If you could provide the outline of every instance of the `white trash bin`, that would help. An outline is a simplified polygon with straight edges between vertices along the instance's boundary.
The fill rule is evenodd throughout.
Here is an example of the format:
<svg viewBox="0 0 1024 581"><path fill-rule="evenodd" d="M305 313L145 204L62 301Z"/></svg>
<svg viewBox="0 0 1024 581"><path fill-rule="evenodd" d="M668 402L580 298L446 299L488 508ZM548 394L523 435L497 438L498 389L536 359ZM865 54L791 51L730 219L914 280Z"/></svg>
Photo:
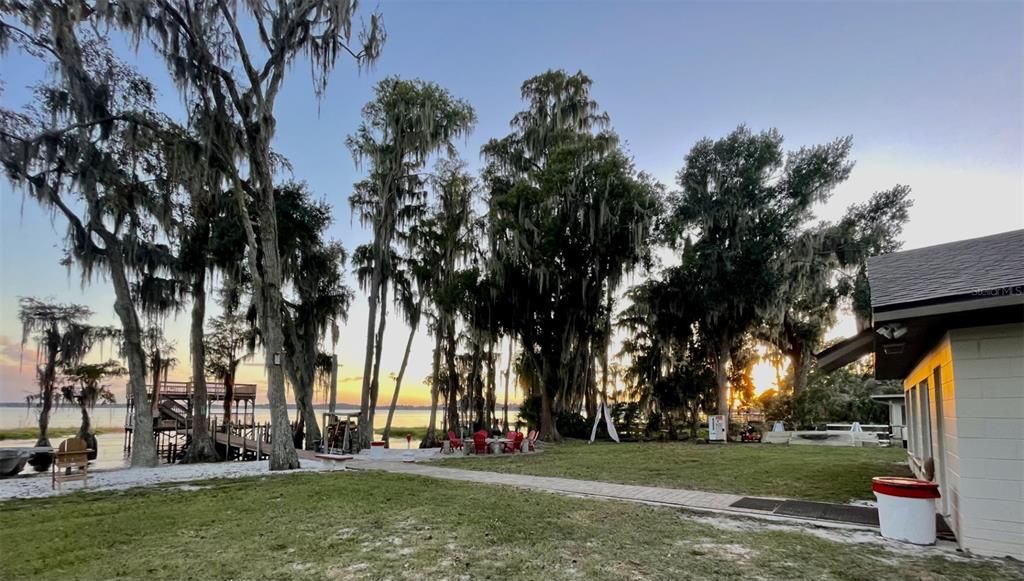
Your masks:
<svg viewBox="0 0 1024 581"><path fill-rule="evenodd" d="M877 500L881 536L887 538L922 545L933 545L936 540L936 520L935 499L939 498L938 484L932 482L900 477L874 477L872 481L872 488Z"/></svg>
<svg viewBox="0 0 1024 581"><path fill-rule="evenodd" d="M379 442L376 441L372 442L371 441L370 454L371 459L376 460L382 460L385 455L385 442Z"/></svg>

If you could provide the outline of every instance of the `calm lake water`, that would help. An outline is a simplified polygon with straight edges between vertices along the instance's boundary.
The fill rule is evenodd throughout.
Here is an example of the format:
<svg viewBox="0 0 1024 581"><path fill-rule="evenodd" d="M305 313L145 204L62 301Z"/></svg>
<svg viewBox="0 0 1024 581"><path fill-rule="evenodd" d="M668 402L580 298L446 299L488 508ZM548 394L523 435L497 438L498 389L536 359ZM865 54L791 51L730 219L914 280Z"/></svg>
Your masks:
<svg viewBox="0 0 1024 581"><path fill-rule="evenodd" d="M117 432L105 433L97 436L98 456L93 466L99 468L116 468L126 465L126 460L123 454L124 432L120 430L124 426L126 407L98 406L91 414L93 425L98 428L116 428ZM23 428L33 428L37 426L37 410L24 407L0 407L0 429ZM393 428L426 426L429 420L429 410L400 409L395 412ZM51 428L78 427L81 420L80 412L74 408L59 408L52 411L50 423ZM22 447L35 445L35 440L2 440L0 447ZM270 410L266 408L257 408L254 413L256 423L270 422ZM391 448L403 448L407 445L403 434L399 431L394 433L399 437L390 439ZM379 408L375 418L375 427L382 428L386 422L387 407L382 412ZM358 409L338 408L338 414L357 413ZM316 409L318 418L326 411L325 407ZM51 438L51 442L55 447L62 438ZM296 410L289 407L289 415L294 419ZM27 467L21 474L27 474L31 469Z"/></svg>

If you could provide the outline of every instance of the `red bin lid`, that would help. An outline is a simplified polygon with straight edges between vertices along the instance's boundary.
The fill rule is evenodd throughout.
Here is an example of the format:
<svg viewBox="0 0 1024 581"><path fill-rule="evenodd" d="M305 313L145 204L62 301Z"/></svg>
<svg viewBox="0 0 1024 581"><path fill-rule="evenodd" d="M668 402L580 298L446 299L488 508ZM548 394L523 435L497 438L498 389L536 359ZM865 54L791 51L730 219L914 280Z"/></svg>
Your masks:
<svg viewBox="0 0 1024 581"><path fill-rule="evenodd" d="M381 441L375 441L371 442L371 444L372 447L381 447L385 445L385 442Z"/></svg>
<svg viewBox="0 0 1024 581"><path fill-rule="evenodd" d="M877 493L906 498L912 498L931 499L940 497L937 483L910 478L898 477L874 477L872 480L872 490Z"/></svg>

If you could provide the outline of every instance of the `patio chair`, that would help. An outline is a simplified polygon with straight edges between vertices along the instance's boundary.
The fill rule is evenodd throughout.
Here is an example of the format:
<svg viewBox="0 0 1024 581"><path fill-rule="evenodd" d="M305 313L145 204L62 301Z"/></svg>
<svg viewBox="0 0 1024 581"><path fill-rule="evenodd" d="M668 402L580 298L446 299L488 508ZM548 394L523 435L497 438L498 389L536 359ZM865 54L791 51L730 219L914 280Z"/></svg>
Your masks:
<svg viewBox="0 0 1024 581"><path fill-rule="evenodd" d="M506 437L510 442L505 444L505 453L515 453L521 451L521 444L524 438L523 434L519 432L509 431Z"/></svg>
<svg viewBox="0 0 1024 581"><path fill-rule="evenodd" d="M535 430L531 430L527 436L528 446L529 451L532 452L536 451L536 447L535 445L539 437L539 431Z"/></svg>
<svg viewBox="0 0 1024 581"><path fill-rule="evenodd" d="M449 429L448 434L448 438L452 451L463 448L463 444L462 440L456 437L455 432Z"/></svg>
<svg viewBox="0 0 1024 581"><path fill-rule="evenodd" d="M474 454L487 454L489 451L486 440L488 436L486 430L481 430L473 434Z"/></svg>
<svg viewBox="0 0 1024 581"><path fill-rule="evenodd" d="M79 480L83 481L83 488L88 486L88 455L89 451L87 443L84 439L76 438L70 438L62 442L54 455L54 460L52 464L52 480L51 485L53 489L61 489L62 482Z"/></svg>

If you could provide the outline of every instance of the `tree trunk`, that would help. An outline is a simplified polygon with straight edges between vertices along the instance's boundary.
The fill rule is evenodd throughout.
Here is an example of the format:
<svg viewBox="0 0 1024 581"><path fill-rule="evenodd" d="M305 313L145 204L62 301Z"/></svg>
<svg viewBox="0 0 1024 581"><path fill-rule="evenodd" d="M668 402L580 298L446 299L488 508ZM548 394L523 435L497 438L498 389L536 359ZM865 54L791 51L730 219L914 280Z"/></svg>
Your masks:
<svg viewBox="0 0 1024 581"><path fill-rule="evenodd" d="M134 425L132 433L131 467L155 467L158 462L154 433L153 417L150 408L146 386L146 374L145 355L142 347L141 330L137 313L131 298L130 286L127 278L119 244L111 235L103 239L107 246L108 264L115 292L115 302L114 307L122 326L125 356L127 360L129 373L129 385L134 403Z"/></svg>
<svg viewBox="0 0 1024 581"><path fill-rule="evenodd" d="M205 268L194 275L191 292L193 302L192 306L190 336L190 347L192 370L192 433L189 445L182 462L189 463L210 462L219 460L213 440L209 433L208 416L208 396L205 378L205 367L206 363L204 338L205 307L206 303L205 280L206 276Z"/></svg>
<svg viewBox="0 0 1024 581"><path fill-rule="evenodd" d="M301 448L305 431L305 416L301 407L302 406L297 406L296 413L296 419L292 433L292 438L293 444L297 449Z"/></svg>
<svg viewBox="0 0 1024 581"><path fill-rule="evenodd" d="M274 356L284 357L284 344L282 314L283 301L282 292L282 274L278 246L278 235L275 210L273 184L268 168L262 168L257 172L262 189L259 207L263 270L257 290L262 296L261 330L265 348L265 361L268 383L268 397L271 414L271 453L269 465L271 471L296 469L300 467L295 448L291 438L291 429L288 416L283 363L275 364L273 360Z"/></svg>
<svg viewBox="0 0 1024 581"><path fill-rule="evenodd" d="M473 430L487 429L484 412L485 408L483 382L481 368L482 349L480 343L478 333L474 332L472 352L472 361L469 381L472 394L473 416Z"/></svg>
<svg viewBox="0 0 1024 581"><path fill-rule="evenodd" d="M329 395L329 404L328 411L332 416L336 411L337 387L337 379L338 365L336 352L331 354L332 366L330 378ZM336 343L331 349L336 349Z"/></svg>
<svg viewBox="0 0 1024 581"><path fill-rule="evenodd" d="M510 381L512 362L513 358L514 340L510 335L509 340L509 352L505 375L503 417L504 431L509 431L508 404Z"/></svg>
<svg viewBox="0 0 1024 581"><path fill-rule="evenodd" d="M380 300L380 289L382 277L382 267L377 249L379 242L375 241L374 263L369 296L369 313L367 327L363 377L361 393L359 427L359 435L360 447L368 447L373 438L372 420L370 416L370 407L373 367L375 348L375 333L377 325L378 307Z"/></svg>
<svg viewBox="0 0 1024 581"><path fill-rule="evenodd" d="M419 448L425 448L436 447L438 440L436 433L436 425L440 391L441 387L439 383L440 370L439 370L442 345L441 342L442 335L440 327L440 321L438 321L435 330L435 345L433 353L431 385L431 411L426 434L421 443Z"/></svg>
<svg viewBox="0 0 1024 581"><path fill-rule="evenodd" d="M447 430L455 432L457 436L461 436L458 409L459 376L456 367L456 343L454 318L446 314L446 340L445 356L448 386L446 402L447 406Z"/></svg>
<svg viewBox="0 0 1024 581"><path fill-rule="evenodd" d="M52 445L48 436L49 422L53 406L54 386L56 378L56 359L60 342L59 331L54 327L47 334L47 360L42 370L40 381L40 411L38 419L39 432L35 446L48 448ZM53 458L50 453L40 453L30 456L29 463L36 471L41 472L50 468Z"/></svg>
<svg viewBox="0 0 1024 581"><path fill-rule="evenodd" d="M493 338L489 337L488 342L488 346L486 355L487 373L486 400L485 411L487 418L488 425L493 429L501 426L496 426L497 420L495 411L496 403L496 360L494 352L494 345Z"/></svg>
<svg viewBox="0 0 1024 581"><path fill-rule="evenodd" d="M48 334L47 360L43 369L40 381L40 403L41 407L38 420L39 432L36 447L49 447L50 443L48 435L49 422L52 411L54 394L54 386L56 379L56 360L59 349L60 340L57 331L54 327Z"/></svg>
<svg viewBox="0 0 1024 581"><path fill-rule="evenodd" d="M383 339L386 327L387 307L387 280L382 281L380 316L375 343L374 361L370 387L370 395L368 415L368 428L371 441L373 441L373 427L375 420L375 413L379 396L380 374L381 373L380 364L383 347Z"/></svg>
<svg viewBox="0 0 1024 581"><path fill-rule="evenodd" d="M87 407L84 402L80 402L80 413L81 411L82 421L77 436L78 438L87 439L92 432L91 423L91 419Z"/></svg>
<svg viewBox="0 0 1024 581"><path fill-rule="evenodd" d="M416 333L418 326L423 299L423 294L417 300L416 309L412 318L410 331L399 372L396 378L395 388L389 408L386 422L382 438L388 448L392 424L395 413L401 385L407 366L411 350L412 343Z"/></svg>
<svg viewBox="0 0 1024 581"><path fill-rule="evenodd" d="M235 375L235 362L228 363L232 368L230 372L223 377L224 389L224 396L223 409L224 413L223 424L227 429L232 422L232 410Z"/></svg>
<svg viewBox="0 0 1024 581"><path fill-rule="evenodd" d="M317 444L322 438L313 404L312 381L308 385L303 388L303 395L302 404L298 405L304 425L304 442L306 450L315 450Z"/></svg>
<svg viewBox="0 0 1024 581"><path fill-rule="evenodd" d="M154 418L159 418L160 388L160 383L161 361L159 347L154 344L151 365L150 367L153 375L151 395L151 412Z"/></svg>
<svg viewBox="0 0 1024 581"><path fill-rule="evenodd" d="M806 355L806 351L803 346L798 344L793 347L788 354L791 360L791 365L793 396L798 396L804 389L807 383L810 368L809 359Z"/></svg>
<svg viewBox="0 0 1024 581"><path fill-rule="evenodd" d="M561 436L558 432L554 415L551 395L545 385L540 386L541 402L540 431L539 438L545 441L552 442L557 442L561 440Z"/></svg>
<svg viewBox="0 0 1024 581"><path fill-rule="evenodd" d="M724 416L727 435L726 442L728 438L729 414L729 391L727 367L730 355L731 338L725 337L720 340L715 358L716 387L717 403L717 413Z"/></svg>

